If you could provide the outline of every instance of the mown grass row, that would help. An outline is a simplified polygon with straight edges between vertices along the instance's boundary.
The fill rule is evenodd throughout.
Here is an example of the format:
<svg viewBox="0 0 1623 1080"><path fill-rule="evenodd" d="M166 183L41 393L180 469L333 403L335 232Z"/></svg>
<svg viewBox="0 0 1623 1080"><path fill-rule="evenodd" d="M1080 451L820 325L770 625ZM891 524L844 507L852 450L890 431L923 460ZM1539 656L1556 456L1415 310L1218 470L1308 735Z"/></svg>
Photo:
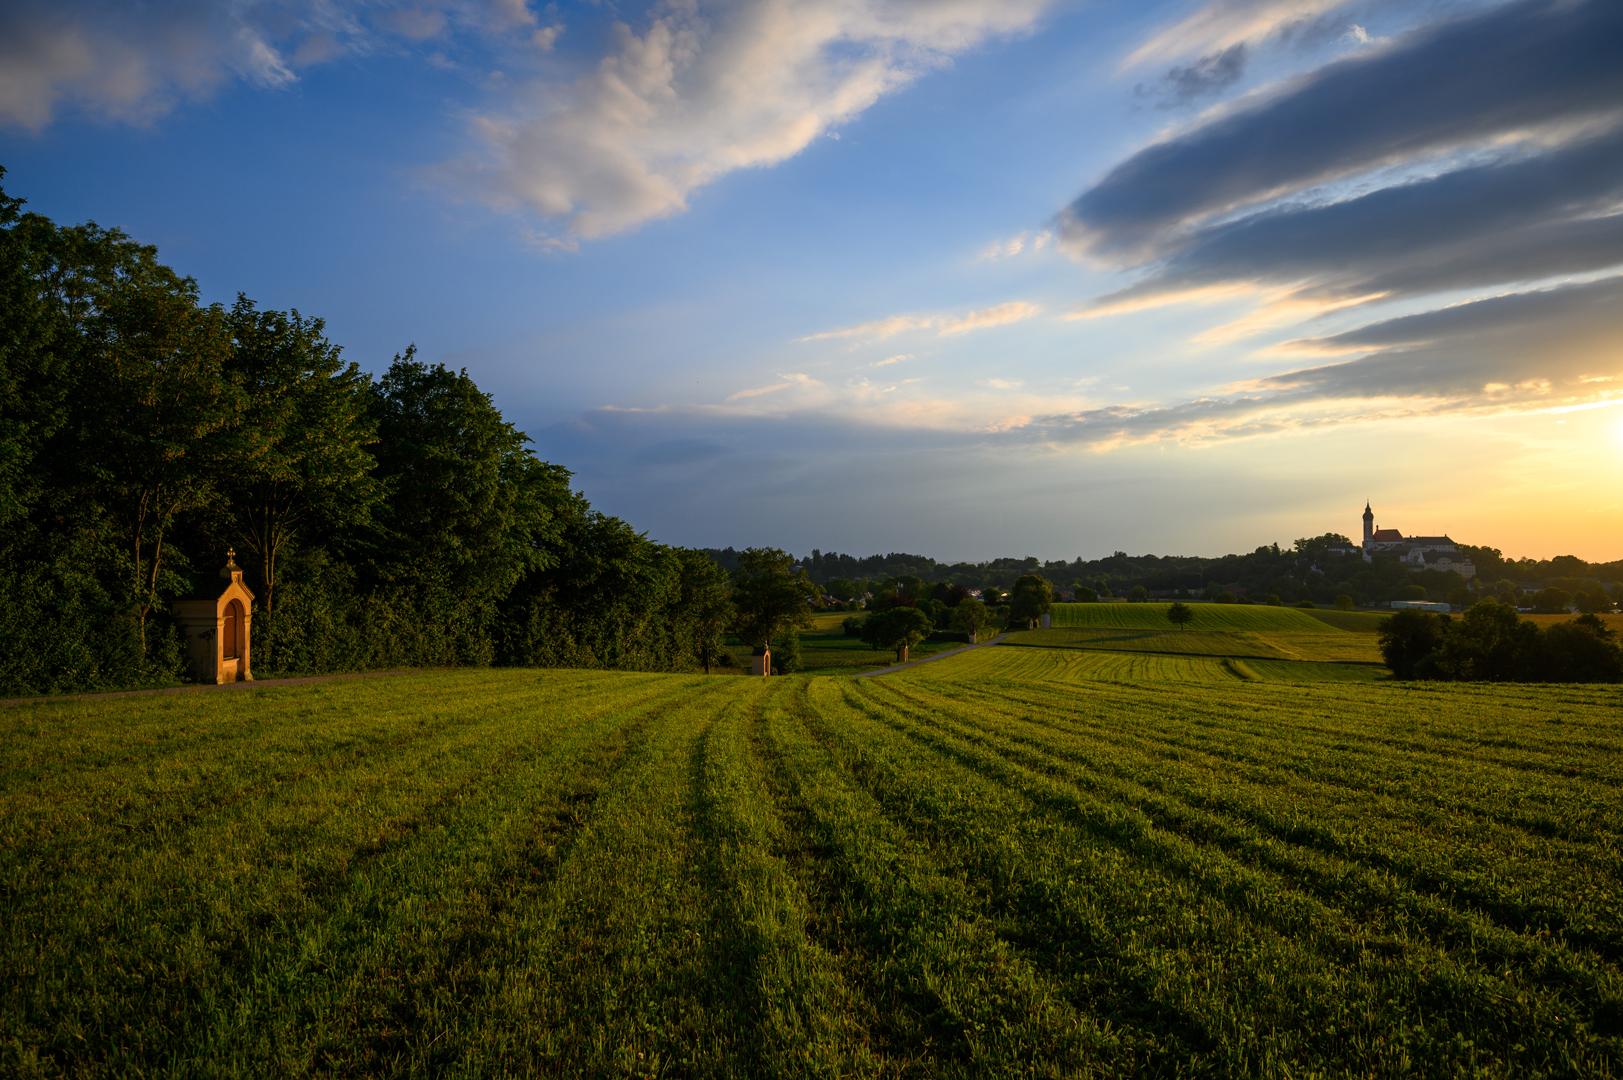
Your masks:
<svg viewBox="0 0 1623 1080"><path fill-rule="evenodd" d="M1361 686L1085 681L1068 664L1109 654L995 647L876 679L752 679L567 672L460 673L229 695L59 704L0 713L0 932L0 1072L16 1075L292 1075L373 1074L653 1076L1616 1075L1623 1070L1621 720L1606 689Z"/></svg>
<svg viewBox="0 0 1623 1080"><path fill-rule="evenodd" d="M1010 640L1013 645L1041 647L1265 659L1329 662L1381 663L1381 655L1373 635L1338 632L1309 633L1208 630L1182 631L1171 628L1165 629L1082 627L1017 632Z"/></svg>
<svg viewBox="0 0 1623 1080"><path fill-rule="evenodd" d="M932 663L952 665L951 678L968 681L983 679L999 685L1050 681L1180 685L1192 683L1229 683L1251 681L1312 683L1331 682L1368 682L1387 678L1386 669L1368 664L1238 658L1231 654L1203 655L1171 654L1046 647L1021 643L1022 634L1011 644L976 650Z"/></svg>
<svg viewBox="0 0 1623 1080"><path fill-rule="evenodd" d="M1373 633L1382 615L1372 612L1345 612L1252 605L1190 603L1193 619L1186 628L1190 630L1278 633ZM1139 603L1055 604L1051 619L1053 627L1079 627L1164 630L1171 626L1165 616L1171 602Z"/></svg>

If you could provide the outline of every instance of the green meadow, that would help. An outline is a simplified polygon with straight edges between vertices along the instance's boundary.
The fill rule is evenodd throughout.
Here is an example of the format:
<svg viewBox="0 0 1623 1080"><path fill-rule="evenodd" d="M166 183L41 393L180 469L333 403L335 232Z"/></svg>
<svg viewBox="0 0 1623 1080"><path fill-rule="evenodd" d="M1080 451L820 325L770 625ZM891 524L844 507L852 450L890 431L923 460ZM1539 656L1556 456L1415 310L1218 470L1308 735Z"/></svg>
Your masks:
<svg viewBox="0 0 1623 1080"><path fill-rule="evenodd" d="M818 676L765 679L514 669L435 673L306 686L30 705L0 710L0 1072L10 1076L520 1075L645 1076L1611 1076L1623 1074L1623 699L1616 688L1393 683L1327 647L1308 660L1102 648L1062 637L1086 626L1038 633L874 679ZM1282 636L1303 653L1328 624L1275 608L1283 627L1233 620L1175 633Z"/></svg>

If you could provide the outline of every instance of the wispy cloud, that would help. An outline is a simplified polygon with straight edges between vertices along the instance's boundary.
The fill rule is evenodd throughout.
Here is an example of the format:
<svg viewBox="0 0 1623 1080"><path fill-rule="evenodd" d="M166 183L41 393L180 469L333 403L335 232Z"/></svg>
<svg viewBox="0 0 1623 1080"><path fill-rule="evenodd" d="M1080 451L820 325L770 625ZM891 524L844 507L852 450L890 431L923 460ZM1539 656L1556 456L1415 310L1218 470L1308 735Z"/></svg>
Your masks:
<svg viewBox="0 0 1623 1080"><path fill-rule="evenodd" d="M532 83L509 106L482 112L472 126L482 152L452 164L445 175L472 186L497 205L520 208L561 222L568 234L585 238L607 236L686 211L691 193L732 171L782 162L867 109L880 98L992 35L1029 30L1051 0L955 0L949 3L918 3L913 0L745 0L714 8L673 0L657 7L644 29L617 22L611 50L592 71L566 86Z"/></svg>
<svg viewBox="0 0 1623 1080"><path fill-rule="evenodd" d="M960 334L973 330L1005 325L1026 320L1039 314L1041 309L1035 304L1022 301L1013 301L993 307L972 312L960 318L948 320L940 324L940 334L944 336Z"/></svg>
<svg viewBox="0 0 1623 1080"><path fill-rule="evenodd" d="M1022 321L1040 313L1040 306L1024 301L1012 301L993 307L970 312L961 316L933 315L897 315L852 326L823 332L796 339L800 342L845 338L865 338L881 340L905 331L933 329L941 336L951 336L975 330Z"/></svg>
<svg viewBox="0 0 1623 1080"><path fill-rule="evenodd" d="M273 90L297 83L301 70L349 56L445 45L458 34L472 35L480 41L546 51L565 27L559 23L542 29L527 0L265 0L257 3L166 0L135 4L113 0L12 0L0 6L0 123L38 131L48 126L63 108L76 108L100 117L141 124L163 115L183 102L207 99L235 81ZM423 58L441 69L459 66L438 47Z"/></svg>
<svg viewBox="0 0 1623 1080"><path fill-rule="evenodd" d="M979 261L996 261L1016 256L1025 251L1040 251L1049 243L1053 236L1052 230L1043 230L1036 232L1024 231L1006 240L994 241L981 251L977 257Z"/></svg>
<svg viewBox="0 0 1623 1080"><path fill-rule="evenodd" d="M898 354L873 363L871 367L881 367L911 360L915 358L913 354Z"/></svg>
<svg viewBox="0 0 1623 1080"><path fill-rule="evenodd" d="M1156 32L1122 61L1124 69L1151 63L1165 62L1189 57L1217 55L1238 46L1253 44L1348 5L1351 0L1213 0L1183 19Z"/></svg>
<svg viewBox="0 0 1623 1080"><path fill-rule="evenodd" d="M804 373L779 374L780 382L742 390L730 395L723 400L729 403L758 397L797 387L812 387L822 385Z"/></svg>

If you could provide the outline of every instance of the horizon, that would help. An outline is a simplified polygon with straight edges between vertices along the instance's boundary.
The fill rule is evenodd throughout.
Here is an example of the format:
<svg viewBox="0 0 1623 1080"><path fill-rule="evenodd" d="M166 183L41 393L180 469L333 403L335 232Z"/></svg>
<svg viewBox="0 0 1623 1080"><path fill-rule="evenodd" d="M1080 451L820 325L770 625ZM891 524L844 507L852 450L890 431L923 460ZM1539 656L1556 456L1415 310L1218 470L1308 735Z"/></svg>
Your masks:
<svg viewBox="0 0 1623 1080"><path fill-rule="evenodd" d="M291 0L218 14L176 5L133 16L104 0L26 1L0 14L0 156L6 192L58 222L119 226L220 303L236 296L322 318L345 356L376 375L407 347L468 374L594 504L660 542L692 547L756 546L931 553L938 562L1105 557L1107 551L1250 550L1353 528L1370 493L1379 526L1532 558L1623 559L1623 235L1623 77L1614 68L1623 10L1596 0L1098 2L800 3L790 18L765 1L623 5L505 0L357 5Z"/></svg>

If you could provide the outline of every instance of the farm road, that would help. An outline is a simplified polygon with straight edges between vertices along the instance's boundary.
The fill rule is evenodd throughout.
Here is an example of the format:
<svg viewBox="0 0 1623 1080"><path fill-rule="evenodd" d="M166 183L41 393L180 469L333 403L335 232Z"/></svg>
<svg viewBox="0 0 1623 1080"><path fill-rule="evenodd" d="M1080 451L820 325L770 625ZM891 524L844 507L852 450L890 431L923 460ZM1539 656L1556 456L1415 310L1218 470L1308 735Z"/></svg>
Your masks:
<svg viewBox="0 0 1623 1080"><path fill-rule="evenodd" d="M963 652L997 644L1008 638L1011 634L1002 634L988 641L964 646L960 648L936 654L922 659L859 674L853 677L862 678L890 673L959 654Z"/></svg>

